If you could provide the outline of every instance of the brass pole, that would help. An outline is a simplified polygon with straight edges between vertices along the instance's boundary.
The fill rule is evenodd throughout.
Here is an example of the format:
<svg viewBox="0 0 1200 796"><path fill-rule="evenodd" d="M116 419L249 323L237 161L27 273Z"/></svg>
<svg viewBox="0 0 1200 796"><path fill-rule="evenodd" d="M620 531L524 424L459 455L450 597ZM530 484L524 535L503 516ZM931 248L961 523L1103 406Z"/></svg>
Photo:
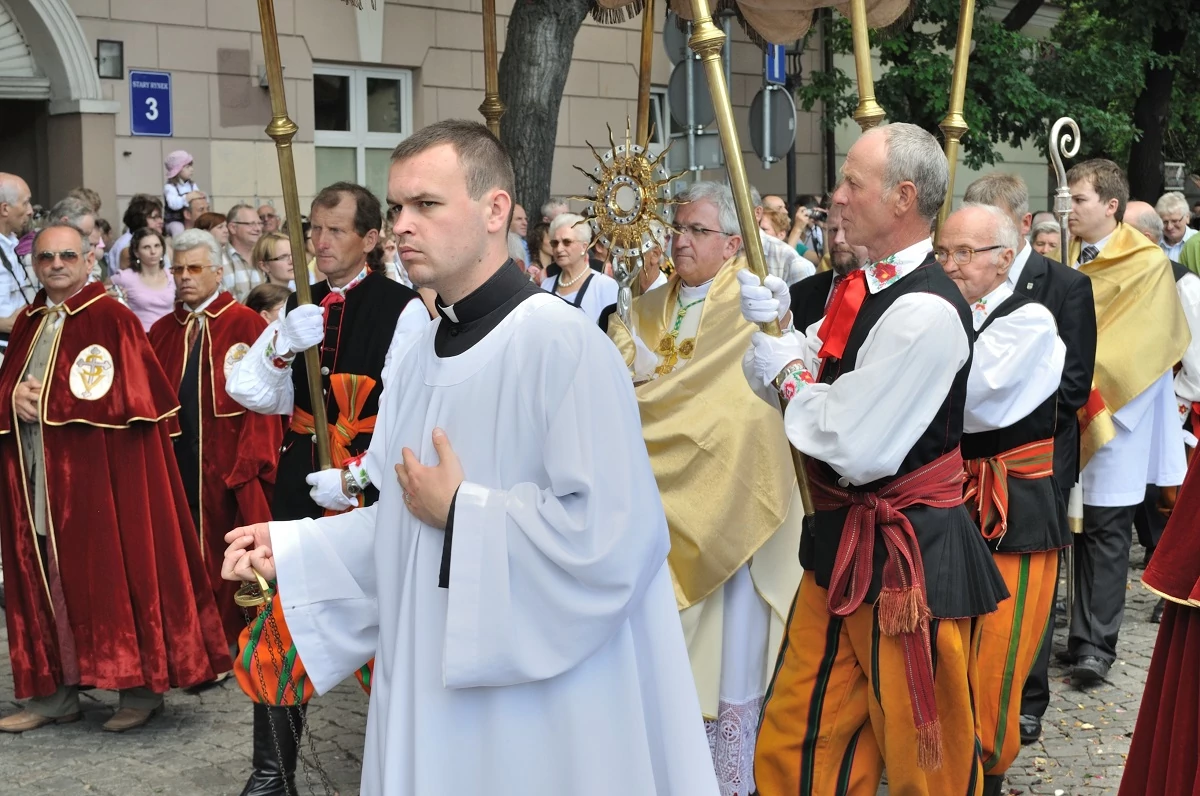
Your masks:
<svg viewBox="0 0 1200 796"><path fill-rule="evenodd" d="M292 139L298 131L297 125L288 117L285 90L273 0L257 0L273 119L265 131L275 141L279 165L286 218L289 222L289 237L294 259L301 267L295 280L298 304L312 304L312 298L308 280L305 254L306 248L301 222L301 213L292 145ZM324 470L331 466L330 448L321 372L318 350L315 346L304 351L310 401L316 432L314 436L319 466Z"/></svg>
<svg viewBox="0 0 1200 796"><path fill-rule="evenodd" d="M937 225L939 230L950 213L953 202L956 172L961 138L969 129L963 113L968 65L973 26L974 0L961 0L960 19L955 54L949 107L947 115L940 125L945 139L945 154L948 162L949 176L946 198L939 212Z"/></svg>
<svg viewBox="0 0 1200 796"><path fill-rule="evenodd" d="M650 93L654 38L654 18L655 4L654 0L646 0L642 13L642 27L637 114L636 141L644 149L648 145L650 133Z"/></svg>
<svg viewBox="0 0 1200 796"><path fill-rule="evenodd" d="M853 46L858 84L859 103L853 117L864 133L879 124L886 116L885 112L875 99L871 62L871 50L867 20L865 0L851 0L850 5Z"/></svg>
<svg viewBox="0 0 1200 796"><path fill-rule="evenodd" d="M725 33L713 23L707 0L690 0L693 19L693 33L689 41L689 47L701 57L705 71L716 116L730 183L743 239L743 245L750 270L762 281L767 275L762 244L751 198L749 184L721 58L722 48L726 38ZM792 457L805 515L812 515L814 511L803 455L791 446ZM780 334L777 322L762 325L765 332L776 336Z"/></svg>
<svg viewBox="0 0 1200 796"><path fill-rule="evenodd" d="M489 129L495 136L500 137L500 120L506 109L499 97L498 84L498 66L495 0L483 0L483 32L485 83L485 98L479 109L484 118Z"/></svg>

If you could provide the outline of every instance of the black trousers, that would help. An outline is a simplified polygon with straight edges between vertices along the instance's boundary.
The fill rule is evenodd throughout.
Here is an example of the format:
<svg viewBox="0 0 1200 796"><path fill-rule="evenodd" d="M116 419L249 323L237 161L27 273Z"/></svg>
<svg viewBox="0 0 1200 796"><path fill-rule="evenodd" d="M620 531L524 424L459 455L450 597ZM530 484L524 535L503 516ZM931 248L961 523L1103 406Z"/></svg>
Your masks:
<svg viewBox="0 0 1200 796"><path fill-rule="evenodd" d="M1048 669L1055 628L1055 619L1057 611L1059 580L1061 576L1064 560L1061 555L1058 560L1059 573L1055 580L1052 606L1044 637L1032 667L1023 686L1020 713L1024 715L1031 715L1041 718L1047 709L1050 695ZM1070 487L1060 487L1064 507L1069 503Z"/></svg>
<svg viewBox="0 0 1200 796"><path fill-rule="evenodd" d="M1068 646L1068 651L1077 657L1091 655L1111 663L1115 661L1117 639L1123 617L1131 542L1131 528L1138 506L1102 507L1084 505L1084 533L1076 535L1074 546L1074 600Z"/></svg>
<svg viewBox="0 0 1200 796"><path fill-rule="evenodd" d="M1136 530L1139 543L1150 553L1154 550L1161 537L1167 523L1167 517L1158 510L1158 502L1160 495L1160 487L1153 485L1148 485L1143 503L1137 509L1134 519L1134 526Z"/></svg>

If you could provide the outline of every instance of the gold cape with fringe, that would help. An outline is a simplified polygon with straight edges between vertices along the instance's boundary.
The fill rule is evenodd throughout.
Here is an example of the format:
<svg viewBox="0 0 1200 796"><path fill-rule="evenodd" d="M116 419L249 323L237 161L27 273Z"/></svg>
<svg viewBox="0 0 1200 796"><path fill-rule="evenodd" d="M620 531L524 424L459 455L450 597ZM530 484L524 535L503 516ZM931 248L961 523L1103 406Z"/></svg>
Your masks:
<svg viewBox="0 0 1200 796"><path fill-rule="evenodd" d="M1091 279L1097 317L1097 340L1093 398L1097 390L1104 405L1092 399L1081 411L1081 467L1085 466L1095 452L1115 436L1111 416L1150 386L1177 363L1192 340L1178 295L1169 261L1162 250L1129 225L1120 222L1105 247L1096 258L1078 269ZM1082 242L1076 238L1071 244L1067 263L1077 262Z"/></svg>
<svg viewBox="0 0 1200 796"><path fill-rule="evenodd" d="M680 610L704 600L738 570L779 529L787 517L796 479L780 412L759 398L746 382L741 363L756 327L742 317L736 272L746 265L741 256L726 262L716 276L705 301L692 358L687 366L636 387L646 444L667 517L671 539L669 565ZM632 317L636 332L653 349L674 322L680 279L676 273L667 284L633 300ZM629 330L615 314L610 320L608 333L631 366L635 348Z"/></svg>

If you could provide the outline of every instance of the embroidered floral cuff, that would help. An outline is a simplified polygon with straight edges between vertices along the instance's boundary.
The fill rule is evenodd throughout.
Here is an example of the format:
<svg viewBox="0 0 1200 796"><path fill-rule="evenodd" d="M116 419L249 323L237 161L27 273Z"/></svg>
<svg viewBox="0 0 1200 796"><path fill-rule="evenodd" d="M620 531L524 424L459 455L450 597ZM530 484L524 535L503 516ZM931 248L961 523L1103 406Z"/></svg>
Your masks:
<svg viewBox="0 0 1200 796"><path fill-rule="evenodd" d="M803 388L814 383L812 375L798 359L784 367L774 381L774 385L785 402L789 402Z"/></svg>
<svg viewBox="0 0 1200 796"><path fill-rule="evenodd" d="M344 464L349 478L361 489L365 489L371 482L368 472L363 464L366 454L364 453L350 459Z"/></svg>
<svg viewBox="0 0 1200 796"><path fill-rule="evenodd" d="M294 354L290 354L285 356L279 355L276 345L277 339L277 333L268 343L264 353L265 358L277 369L284 370L290 367L294 358Z"/></svg>

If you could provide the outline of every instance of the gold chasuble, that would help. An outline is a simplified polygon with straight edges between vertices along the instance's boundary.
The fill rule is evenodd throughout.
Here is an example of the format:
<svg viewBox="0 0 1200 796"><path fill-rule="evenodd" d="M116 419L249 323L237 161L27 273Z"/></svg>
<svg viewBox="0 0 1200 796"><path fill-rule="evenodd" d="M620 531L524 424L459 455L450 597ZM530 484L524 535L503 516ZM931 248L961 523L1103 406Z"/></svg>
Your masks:
<svg viewBox="0 0 1200 796"><path fill-rule="evenodd" d="M795 486L794 471L780 412L759 398L749 387L740 364L756 327L742 318L736 272L746 265L740 256L725 263L711 284L694 339L674 340L671 332L676 320L680 278L673 274L668 283L633 300L632 319L639 337L664 360L656 378L636 387L646 445L662 498L671 536L669 563L680 610L699 603L721 586L768 541L788 518ZM628 328L614 314L608 332L631 367L634 360L634 345ZM688 360L685 366L674 370L664 367L669 361L674 368L680 358ZM780 553L795 557L796 549ZM790 601L795 584L785 598Z"/></svg>
<svg viewBox="0 0 1200 796"><path fill-rule="evenodd" d="M1120 222L1098 257L1078 269L1091 279L1097 316L1097 344L1093 390L1088 402L1080 411L1081 431L1081 467L1085 466L1095 452L1115 436L1111 416L1145 390L1179 361L1192 339L1178 296L1169 261L1162 250L1129 225ZM1078 261L1082 242L1076 238L1071 244L1069 263Z"/></svg>

